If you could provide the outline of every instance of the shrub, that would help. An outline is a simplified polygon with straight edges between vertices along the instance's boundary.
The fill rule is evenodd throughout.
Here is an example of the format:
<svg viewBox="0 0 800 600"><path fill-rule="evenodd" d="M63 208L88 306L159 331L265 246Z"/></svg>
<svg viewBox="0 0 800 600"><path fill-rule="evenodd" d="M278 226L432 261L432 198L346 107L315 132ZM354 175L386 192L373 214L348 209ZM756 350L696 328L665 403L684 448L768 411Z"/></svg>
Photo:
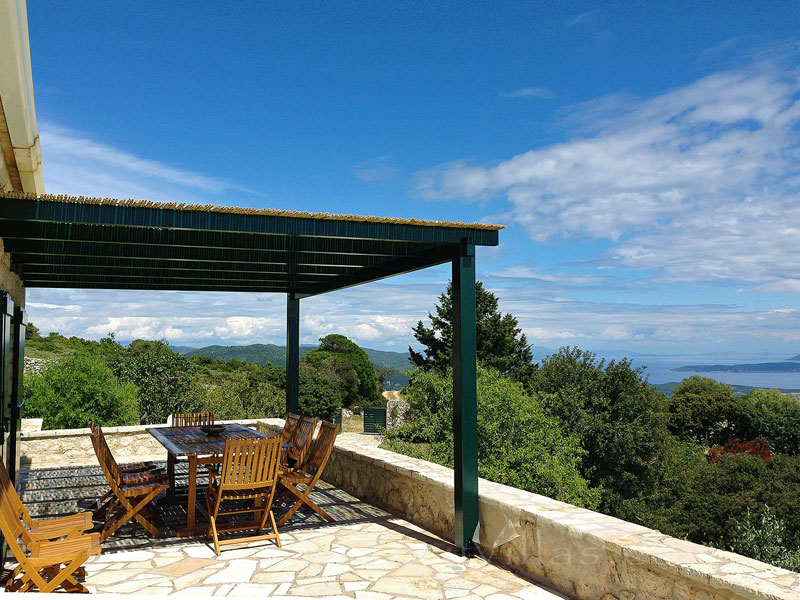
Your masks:
<svg viewBox="0 0 800 600"><path fill-rule="evenodd" d="M777 518L773 515L769 506L765 506L760 516L754 515L748 508L743 522L737 526L730 549L734 552L790 570L800 571L800 550L788 550L784 544L786 526L783 520Z"/></svg>
<svg viewBox="0 0 800 600"><path fill-rule="evenodd" d="M119 381L101 357L87 353L78 353L64 357L59 361L47 367L41 375L32 375L24 378L26 400L23 411L26 416L44 418L44 429L85 428L90 419L106 426L131 425L138 422L137 388L133 384Z"/></svg>
<svg viewBox="0 0 800 600"><path fill-rule="evenodd" d="M339 389L334 383L317 373L306 365L301 365L300 374L299 407L301 414L332 421L337 417L342 407L342 400Z"/></svg>
<svg viewBox="0 0 800 600"><path fill-rule="evenodd" d="M192 363L184 356L173 352L165 341L155 341L135 340L125 349L120 352L114 363L114 372L122 380L131 382L139 388L140 423L163 423L170 414L187 412L191 410L186 394L191 383L192 373Z"/></svg>
<svg viewBox="0 0 800 600"><path fill-rule="evenodd" d="M558 420L545 414L539 398L526 393L521 384L501 375L497 370L478 367L478 450L479 474L488 479L589 508L597 507L600 497L600 490L590 488L579 472L579 465L585 454L576 438L564 433ZM387 432L387 447L453 467L454 458L452 372L415 371L411 385L404 390L404 397L409 403L405 425Z"/></svg>
<svg viewBox="0 0 800 600"><path fill-rule="evenodd" d="M285 392L269 381L262 381L249 377L243 373L236 373L222 379L216 384L203 383L195 379L187 393L187 404L193 412L214 412L217 420L228 420L258 418L269 418L283 415L285 411Z"/></svg>
<svg viewBox="0 0 800 600"><path fill-rule="evenodd" d="M635 498L652 487L652 465L658 463L668 436L666 425L666 398L646 382L641 368L633 369L628 359L607 363L597 359L595 354L568 347L545 359L529 380L528 388L540 395L545 409L563 423L564 430L576 435L586 454L580 471L592 486L605 488L602 510L614 514L625 499Z"/></svg>

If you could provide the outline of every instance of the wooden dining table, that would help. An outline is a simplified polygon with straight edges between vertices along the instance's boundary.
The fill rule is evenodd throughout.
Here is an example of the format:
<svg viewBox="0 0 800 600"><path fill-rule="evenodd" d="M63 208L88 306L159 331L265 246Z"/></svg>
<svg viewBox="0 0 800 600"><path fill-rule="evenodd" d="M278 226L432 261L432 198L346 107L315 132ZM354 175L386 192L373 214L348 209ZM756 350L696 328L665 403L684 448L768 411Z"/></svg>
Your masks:
<svg viewBox="0 0 800 600"><path fill-rule="evenodd" d="M164 446L173 459L179 457L187 457L189 466L188 485L187 523L185 528L178 530L177 535L180 537L204 534L208 531L208 524L196 524L197 476L197 468L199 464L219 463L224 451L226 439L242 439L265 438L270 436L239 424L226 424L223 432L217 435L209 435L202 431L200 427L149 427L145 430ZM170 473L171 485L174 486L174 474Z"/></svg>

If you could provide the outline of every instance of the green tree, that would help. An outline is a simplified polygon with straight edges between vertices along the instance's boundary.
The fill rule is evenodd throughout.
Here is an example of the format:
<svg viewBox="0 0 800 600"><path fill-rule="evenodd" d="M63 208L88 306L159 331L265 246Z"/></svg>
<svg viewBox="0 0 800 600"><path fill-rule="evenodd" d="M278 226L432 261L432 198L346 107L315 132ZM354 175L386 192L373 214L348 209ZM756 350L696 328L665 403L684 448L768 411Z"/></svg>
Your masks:
<svg viewBox="0 0 800 600"><path fill-rule="evenodd" d="M347 407L358 404L361 399L360 391L360 379L352 362L341 354L317 350L309 353L301 360L304 366L316 372L316 374L330 381L336 388L341 399L341 404Z"/></svg>
<svg viewBox="0 0 800 600"><path fill-rule="evenodd" d="M120 352L113 364L114 373L121 379L135 384L138 388L138 393L141 423L164 423L169 414L186 412L189 407L186 394L191 383L192 373L192 363L184 356L173 352L165 341L156 341L134 340L124 351Z"/></svg>
<svg viewBox="0 0 800 600"><path fill-rule="evenodd" d="M138 422L137 388L133 384L119 381L101 357L84 352L63 356L58 362L49 365L40 375L31 375L24 378L24 384L26 401L23 409L25 416L44 419L43 427L47 429L84 428L90 419L106 426L131 425Z"/></svg>
<svg viewBox="0 0 800 600"><path fill-rule="evenodd" d="M669 428L674 435L697 442L706 446L724 444L739 433L737 425L745 419L741 412L745 405L735 399L730 386L710 378L706 378L695 375L682 381L676 385L669 403Z"/></svg>
<svg viewBox="0 0 800 600"><path fill-rule="evenodd" d="M539 398L526 393L521 384L501 375L498 371L479 366L477 383L478 397L478 450L479 474L488 479L593 509L599 504L600 490L591 488L580 475L579 466L585 455L577 438L565 433L557 419L545 414ZM416 373L410 385L404 391L404 397L410 405L405 424L395 430L387 430L387 447L453 467L454 459L452 373L433 370Z"/></svg>
<svg viewBox="0 0 800 600"><path fill-rule="evenodd" d="M323 360L329 355L333 355L350 363L358 379L357 390L354 395L349 393L343 399L346 405L372 406L383 403L380 393L374 366L365 351L345 336L338 334L331 334L320 339L320 348L310 353L303 359L312 364L319 358ZM339 374L341 379L352 382L352 375L339 363L330 364ZM345 388L350 384L345 383Z"/></svg>
<svg viewBox="0 0 800 600"><path fill-rule="evenodd" d="M300 372L299 407L301 414L332 421L336 418L342 407L340 392L335 383L315 371L306 364L301 364Z"/></svg>
<svg viewBox="0 0 800 600"><path fill-rule="evenodd" d="M39 328L35 326L31 321L27 324L25 336L26 342L33 340L39 340L41 337Z"/></svg>
<svg viewBox="0 0 800 600"><path fill-rule="evenodd" d="M531 349L526 337L518 326L518 321L511 313L503 314L498 310L498 299L494 294L484 288L479 280L476 284L476 304L477 356L479 362L504 374L508 374L520 381L527 379L533 370ZM417 367L425 371L433 369L443 371L451 366L453 337L452 316L452 282L449 282L446 291L439 296L439 301L435 308L436 315L427 314L432 326L426 328L421 320L412 330L415 338L424 348L421 354L409 348L411 362Z"/></svg>
<svg viewBox="0 0 800 600"><path fill-rule="evenodd" d="M785 394L773 389L768 390L753 388L748 396L736 399L736 403L743 406L736 411L738 417L737 430L738 437L747 440L758 438L762 438L768 441L774 452L788 454L794 456L800 455L800 401L792 394Z"/></svg>
<svg viewBox="0 0 800 600"><path fill-rule="evenodd" d="M605 488L602 509L613 514L624 499L635 497L652 486L652 465L660 459L668 434L666 427L666 401L663 395L650 386L642 375L643 368L633 369L628 359L606 363L593 353L567 347L545 359L528 382L529 388L541 396L546 410L562 422L565 430L576 435L587 454L582 464L582 473L592 486Z"/></svg>
<svg viewBox="0 0 800 600"><path fill-rule="evenodd" d="M192 379L192 384L187 393L187 410L199 412L213 412L218 420L226 420L276 417L285 414L285 392L270 381L258 379L241 370L218 380L213 384L205 383L196 378Z"/></svg>

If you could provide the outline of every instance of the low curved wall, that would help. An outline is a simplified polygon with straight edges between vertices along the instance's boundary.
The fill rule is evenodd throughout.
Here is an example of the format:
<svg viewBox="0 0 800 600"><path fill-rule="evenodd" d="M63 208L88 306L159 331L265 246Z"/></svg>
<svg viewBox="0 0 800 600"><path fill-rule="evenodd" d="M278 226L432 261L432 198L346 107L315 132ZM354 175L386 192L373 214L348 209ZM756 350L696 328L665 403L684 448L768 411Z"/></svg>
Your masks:
<svg viewBox="0 0 800 600"><path fill-rule="evenodd" d="M506 566L581 600L748 600L763 599L800 600L800 574L780 569L745 557L666 536L660 532L514 488L480 479L480 551L486 559ZM361 499L391 511L445 539L453 539L453 470L377 448L374 437L345 433L340 435L323 479ZM31 468L94 463L94 454L85 429L23 433L21 447L23 464ZM110 445L120 461L164 459L164 449L141 427L104 428ZM241 422L266 432L279 431L284 422L276 418Z"/></svg>

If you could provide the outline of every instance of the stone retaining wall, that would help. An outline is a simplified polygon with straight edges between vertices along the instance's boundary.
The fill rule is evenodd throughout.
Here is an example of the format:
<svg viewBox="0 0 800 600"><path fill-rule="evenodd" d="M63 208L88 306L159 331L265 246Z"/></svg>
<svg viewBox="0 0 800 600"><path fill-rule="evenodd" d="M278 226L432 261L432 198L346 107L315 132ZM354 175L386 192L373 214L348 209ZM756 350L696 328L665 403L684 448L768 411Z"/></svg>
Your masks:
<svg viewBox="0 0 800 600"><path fill-rule="evenodd" d="M61 466L75 466L96 464L96 456L89 437L88 427L79 429L46 430L27 432L23 430L20 437L21 467L33 469ZM114 456L120 463L150 460L166 460L166 450L155 438L145 431L146 427L165 427L165 425L104 427L103 430ZM238 422L255 428L259 424L254 420L247 421L221 421L221 423L231 423Z"/></svg>
<svg viewBox="0 0 800 600"><path fill-rule="evenodd" d="M487 559L509 567L580 600L745 600L763 599L800 600L800 575L728 552L672 538L657 531L517 489L480 479L480 551ZM323 479L360 498L389 510L446 539L453 539L453 471L438 465L404 456L375 447L375 436L341 433ZM94 457L86 430L72 430L61 432L40 432L22 435L23 460L34 467L85 463ZM163 458L164 449L139 427L106 428L109 443L122 461ZM284 421L277 419L243 422L266 432L279 432Z"/></svg>

